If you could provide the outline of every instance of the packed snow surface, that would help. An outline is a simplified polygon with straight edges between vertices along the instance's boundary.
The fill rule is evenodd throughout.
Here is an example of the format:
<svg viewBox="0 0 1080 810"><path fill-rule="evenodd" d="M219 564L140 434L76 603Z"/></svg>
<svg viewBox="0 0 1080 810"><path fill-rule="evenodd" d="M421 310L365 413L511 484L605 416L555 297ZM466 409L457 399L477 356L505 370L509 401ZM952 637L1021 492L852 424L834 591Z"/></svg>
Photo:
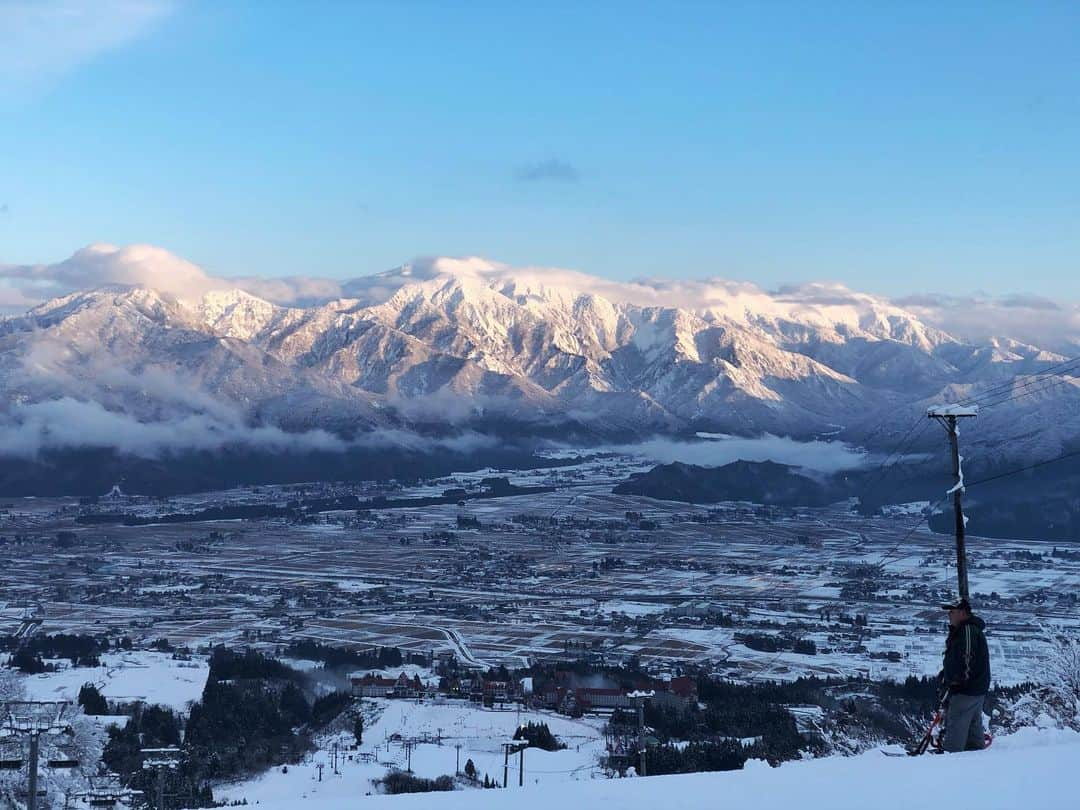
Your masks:
<svg viewBox="0 0 1080 810"><path fill-rule="evenodd" d="M483 709L461 701L427 702L367 698L363 703L365 719L364 740L358 752L347 750L354 738L348 731L319 739L319 750L304 763L270 770L251 780L215 788L215 798L276 807L301 806L306 800L327 807L341 806L377 792L372 780L384 777L390 767L407 767L404 739L425 740L412 747L411 764L414 774L427 778L450 774L471 759L481 780L485 774L502 782L504 758L502 742L512 737L519 724L544 721L567 747L559 751L527 750L525 765L527 784L537 788L567 781L592 779L600 776L599 759L605 750L600 730L604 720L596 718L573 719L545 712ZM337 774L333 773L330 751L335 741L344 753ZM510 759L509 776L516 785L518 758ZM323 764L322 781L318 780L318 764ZM468 795L478 795L483 791L468 789Z"/></svg>
<svg viewBox="0 0 1080 810"><path fill-rule="evenodd" d="M528 777L524 789L511 786L512 795L502 790L467 790L398 796L331 795L326 792L303 795L282 792L259 797L260 810L288 810L315 805L323 810L346 810L369 803L392 810L427 808L434 810L481 810L512 807L518 810L537 808L617 808L621 810L713 810L717 808L745 808L787 810L906 810L921 806L971 808L982 810L1035 810L1077 807L1075 768L1080 761L1080 734L1031 728L999 739L989 751L916 757L884 757L877 750L855 757L833 757L785 764L775 769L760 761L751 761L740 771L616 780L598 779L536 786Z"/></svg>
<svg viewBox="0 0 1080 810"><path fill-rule="evenodd" d="M23 682L29 698L37 700L76 700L80 689L85 683L93 683L109 701L130 702L137 700L152 704L162 704L179 711L185 711L190 703L200 699L209 673L207 661L200 659L185 661L173 659L170 654L145 651L102 654L100 667L67 667L56 672L27 676Z"/></svg>

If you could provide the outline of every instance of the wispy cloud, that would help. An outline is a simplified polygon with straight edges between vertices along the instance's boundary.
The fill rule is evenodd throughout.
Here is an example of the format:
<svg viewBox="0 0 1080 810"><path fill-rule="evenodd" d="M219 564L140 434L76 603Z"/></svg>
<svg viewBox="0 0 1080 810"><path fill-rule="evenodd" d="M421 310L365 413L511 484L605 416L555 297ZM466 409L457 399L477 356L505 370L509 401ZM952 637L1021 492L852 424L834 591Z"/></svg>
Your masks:
<svg viewBox="0 0 1080 810"><path fill-rule="evenodd" d="M107 52L123 46L143 35L173 10L176 4L173 0L4 0L0 5L0 98L39 91L80 66Z"/></svg>
<svg viewBox="0 0 1080 810"><path fill-rule="evenodd" d="M830 473L864 467L869 461L867 455L844 443L819 441L801 442L788 438L766 434L760 438L725 437L719 440L714 439L689 442L657 438L630 445L622 445L612 448L617 452L640 456L662 464L677 462L714 467L740 460L760 462L769 461Z"/></svg>
<svg viewBox="0 0 1080 810"><path fill-rule="evenodd" d="M197 377L186 374L182 368L146 365L135 372L104 359L82 358L73 366L74 350L61 339L41 333L31 339L28 350L18 366L12 368L6 380L12 391L33 390L41 395L37 402L14 401L0 404L0 457L34 458L44 451L83 448L108 448L139 458L158 458L173 452L220 450L227 447L242 447L272 452L342 452L367 449L405 449L420 453L438 450L469 452L497 445L499 440L464 431L451 436L434 438L399 429L383 429L346 438L321 429L287 430L273 422L255 418L243 407L206 389Z"/></svg>
<svg viewBox="0 0 1080 810"><path fill-rule="evenodd" d="M67 259L51 264L0 264L0 312L20 312L47 300L83 290L106 286L144 287L187 299L196 299L213 290L240 289L278 304L301 306L321 303L342 297L341 283L336 280L312 277L258 278L226 278L213 276L199 266L160 247L139 244L120 247L99 242L80 249Z"/></svg>
<svg viewBox="0 0 1080 810"><path fill-rule="evenodd" d="M524 166L519 168L516 173L516 177L519 182L531 183L538 182L575 183L580 180L580 173L574 166L562 160L552 158Z"/></svg>
<svg viewBox="0 0 1080 810"><path fill-rule="evenodd" d="M1067 354L1075 354L1080 345L1080 304L1065 300L1057 301L1039 296L1015 294L998 297L985 296L913 295L895 301L924 321L957 336L976 342L982 342L992 338L1008 337Z"/></svg>
<svg viewBox="0 0 1080 810"><path fill-rule="evenodd" d="M107 285L142 286L180 296L198 297L213 289L234 286L208 275L202 268L163 249L149 245L132 245L121 248L106 244L94 244L76 251L71 257L55 264L25 265L0 265L0 301L6 289L9 298L16 295L21 300L42 300L67 294L73 291Z"/></svg>

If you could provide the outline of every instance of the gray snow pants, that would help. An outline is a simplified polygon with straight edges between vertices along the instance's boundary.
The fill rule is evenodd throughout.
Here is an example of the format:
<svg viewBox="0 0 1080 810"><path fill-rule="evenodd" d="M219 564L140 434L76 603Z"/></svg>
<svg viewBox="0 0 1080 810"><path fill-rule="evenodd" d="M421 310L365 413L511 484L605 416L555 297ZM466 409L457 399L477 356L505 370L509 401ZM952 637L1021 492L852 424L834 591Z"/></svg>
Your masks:
<svg viewBox="0 0 1080 810"><path fill-rule="evenodd" d="M943 749L948 752L958 752L966 750L981 750L985 747L982 713L985 695L972 696L956 694L950 696L946 714L943 741Z"/></svg>

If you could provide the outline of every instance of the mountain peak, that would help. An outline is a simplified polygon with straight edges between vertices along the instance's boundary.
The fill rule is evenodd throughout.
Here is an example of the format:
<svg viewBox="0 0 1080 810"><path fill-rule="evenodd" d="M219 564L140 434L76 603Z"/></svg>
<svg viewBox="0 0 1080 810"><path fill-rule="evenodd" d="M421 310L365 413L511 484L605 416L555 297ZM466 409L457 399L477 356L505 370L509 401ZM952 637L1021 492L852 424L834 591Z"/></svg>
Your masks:
<svg viewBox="0 0 1080 810"><path fill-rule="evenodd" d="M216 331L228 337L250 341L267 326L284 309L239 289L222 289L209 291L193 304L193 309L204 321Z"/></svg>

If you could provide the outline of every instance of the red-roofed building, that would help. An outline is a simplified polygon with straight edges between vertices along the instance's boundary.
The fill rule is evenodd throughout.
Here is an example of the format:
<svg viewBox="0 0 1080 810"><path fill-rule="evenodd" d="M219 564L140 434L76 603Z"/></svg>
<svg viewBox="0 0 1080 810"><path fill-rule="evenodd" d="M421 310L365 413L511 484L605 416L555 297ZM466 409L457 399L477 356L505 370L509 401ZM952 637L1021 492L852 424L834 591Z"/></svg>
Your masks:
<svg viewBox="0 0 1080 810"><path fill-rule="evenodd" d="M424 686L417 674L410 677L402 671L397 678L387 678L371 673L366 674L354 673L350 676L353 695L363 697L400 697L409 698L418 697L424 694Z"/></svg>

